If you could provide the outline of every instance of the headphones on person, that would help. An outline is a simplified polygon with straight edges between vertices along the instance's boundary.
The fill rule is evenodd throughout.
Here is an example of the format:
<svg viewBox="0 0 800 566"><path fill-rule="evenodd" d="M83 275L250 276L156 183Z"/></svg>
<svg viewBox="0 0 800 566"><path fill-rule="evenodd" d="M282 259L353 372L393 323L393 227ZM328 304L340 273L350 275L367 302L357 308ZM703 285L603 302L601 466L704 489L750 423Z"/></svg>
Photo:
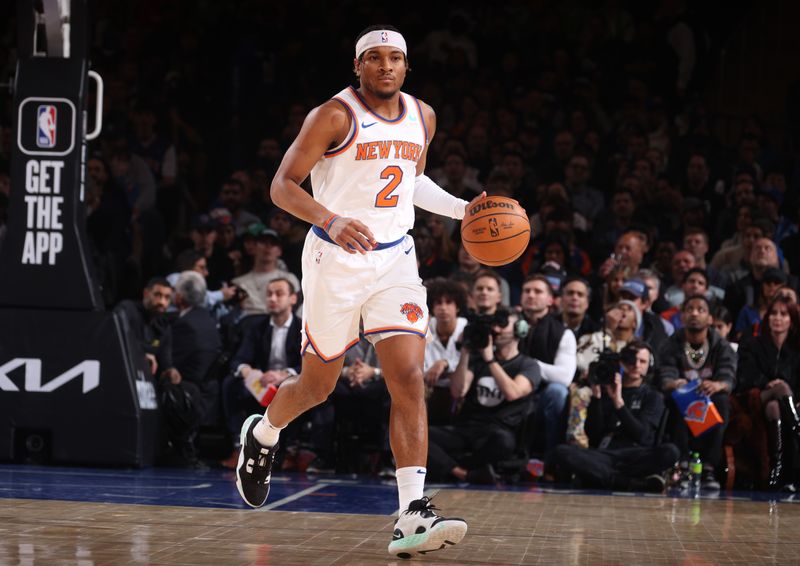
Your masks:
<svg viewBox="0 0 800 566"><path fill-rule="evenodd" d="M521 340L527 336L530 330L530 326L528 322L521 315L518 315L518 320L514 323L513 330L514 337Z"/></svg>

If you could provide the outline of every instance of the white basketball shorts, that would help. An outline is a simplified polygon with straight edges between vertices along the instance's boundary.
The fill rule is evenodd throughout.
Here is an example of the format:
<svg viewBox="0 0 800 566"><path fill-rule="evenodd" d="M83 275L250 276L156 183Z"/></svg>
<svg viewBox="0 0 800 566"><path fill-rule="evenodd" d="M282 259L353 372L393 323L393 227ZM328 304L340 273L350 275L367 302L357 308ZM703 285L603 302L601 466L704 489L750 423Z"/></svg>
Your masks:
<svg viewBox="0 0 800 566"><path fill-rule="evenodd" d="M363 333L373 343L397 333L410 333L425 338L429 319L425 289L419 276L413 238L407 234L399 243L388 248L373 250L365 254L349 254L338 245L324 240L310 230L306 238L302 257L303 279L303 353L310 350L326 362L334 361L359 341L360 324L363 319Z"/></svg>

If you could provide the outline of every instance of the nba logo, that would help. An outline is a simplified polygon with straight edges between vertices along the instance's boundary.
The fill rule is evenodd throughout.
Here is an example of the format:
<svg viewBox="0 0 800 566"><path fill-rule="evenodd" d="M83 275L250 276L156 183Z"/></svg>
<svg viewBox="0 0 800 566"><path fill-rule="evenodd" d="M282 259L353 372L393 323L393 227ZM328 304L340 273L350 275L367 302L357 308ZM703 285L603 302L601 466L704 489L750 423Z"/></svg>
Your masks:
<svg viewBox="0 0 800 566"><path fill-rule="evenodd" d="M37 130L36 143L39 148L53 148L56 144L56 118L57 114L56 107L52 105L39 105L37 112Z"/></svg>
<svg viewBox="0 0 800 566"><path fill-rule="evenodd" d="M384 43L388 42L388 34L386 31L382 31L384 32L381 32L381 42Z"/></svg>

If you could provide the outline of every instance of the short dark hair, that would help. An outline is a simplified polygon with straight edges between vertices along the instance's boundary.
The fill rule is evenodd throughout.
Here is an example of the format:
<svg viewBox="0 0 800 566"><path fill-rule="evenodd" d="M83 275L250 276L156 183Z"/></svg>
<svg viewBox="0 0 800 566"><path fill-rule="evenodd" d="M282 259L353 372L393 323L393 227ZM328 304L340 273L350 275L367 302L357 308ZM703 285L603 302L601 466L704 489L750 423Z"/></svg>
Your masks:
<svg viewBox="0 0 800 566"><path fill-rule="evenodd" d="M474 274L473 287L479 278L487 277L495 280L498 284L498 288L502 289L502 280L498 273L493 270L489 269L481 269Z"/></svg>
<svg viewBox="0 0 800 566"><path fill-rule="evenodd" d="M555 297L556 293L547 277L540 273L533 273L535 274L530 274L524 279L521 287L524 287L528 282L535 281L539 281L544 283L551 297Z"/></svg>
<svg viewBox="0 0 800 566"><path fill-rule="evenodd" d="M149 279L145 284L144 289L150 289L155 286L159 286L172 288L172 286L166 278L162 276L154 276Z"/></svg>
<svg viewBox="0 0 800 566"><path fill-rule="evenodd" d="M587 299L591 300L592 291L592 287L586 279L582 277L573 275L566 278L562 285L561 284L562 293L566 286L574 282L579 282L583 284L587 290Z"/></svg>
<svg viewBox="0 0 800 566"><path fill-rule="evenodd" d="M690 296L686 298L681 305L681 310L682 312L686 310L690 301L697 300L702 300L705 304L710 314L711 312L711 304L709 300L705 295L700 294L696 294Z"/></svg>
<svg viewBox="0 0 800 566"><path fill-rule="evenodd" d="M238 179L233 177L229 177L224 181L222 185L223 187L227 185L234 185L238 186L240 190L244 191L244 184Z"/></svg>
<svg viewBox="0 0 800 566"><path fill-rule="evenodd" d="M176 270L180 272L193 269L196 262L205 257L204 255L192 248L185 250L178 255L175 262Z"/></svg>
<svg viewBox="0 0 800 566"><path fill-rule="evenodd" d="M706 282L706 288L710 285L707 271L703 268L695 267L690 269L685 273L681 283L686 283L692 274L701 274Z"/></svg>
<svg viewBox="0 0 800 566"><path fill-rule="evenodd" d="M286 282L288 287L291 294L296 294L297 292L294 285L288 278L284 277L277 277L267 282L267 287L273 283L282 281Z"/></svg>

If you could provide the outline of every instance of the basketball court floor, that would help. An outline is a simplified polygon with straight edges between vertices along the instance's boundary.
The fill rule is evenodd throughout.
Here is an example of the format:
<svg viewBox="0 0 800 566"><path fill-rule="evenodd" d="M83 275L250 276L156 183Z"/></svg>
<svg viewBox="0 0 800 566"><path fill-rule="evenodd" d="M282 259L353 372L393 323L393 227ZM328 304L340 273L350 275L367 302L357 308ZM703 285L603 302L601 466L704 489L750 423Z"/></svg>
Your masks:
<svg viewBox="0 0 800 566"><path fill-rule="evenodd" d="M341 477L275 475L268 504L261 510L246 509L238 496L232 472L217 470L203 472L163 469L129 470L20 466L0 465L0 565L70 565L87 566L141 564L188 565L262 565L407 564L386 554L396 503L396 491L392 482ZM514 564L800 564L800 507L791 495L772 499L766 494L741 494L694 498L683 495L651 496L522 487L477 489L454 486L432 486L428 493L436 493L434 503L452 515L469 520L469 534L460 545L412 561L429 564L509 565Z"/></svg>

